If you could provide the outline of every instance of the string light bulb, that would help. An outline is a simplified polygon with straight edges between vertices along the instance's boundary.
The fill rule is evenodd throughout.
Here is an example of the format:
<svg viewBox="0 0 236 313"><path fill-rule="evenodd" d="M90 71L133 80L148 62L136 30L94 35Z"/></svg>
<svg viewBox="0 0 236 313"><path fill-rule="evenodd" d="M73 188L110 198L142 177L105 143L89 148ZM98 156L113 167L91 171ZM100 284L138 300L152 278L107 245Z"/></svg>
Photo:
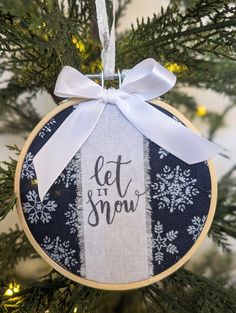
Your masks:
<svg viewBox="0 0 236 313"><path fill-rule="evenodd" d="M74 34L72 37L72 43L75 45L76 49L77 49L81 52L85 52L85 46L82 41L80 41Z"/></svg>
<svg viewBox="0 0 236 313"><path fill-rule="evenodd" d="M40 24L38 27L40 30L41 28L46 26L46 23L44 21L41 26Z"/></svg>
<svg viewBox="0 0 236 313"><path fill-rule="evenodd" d="M9 290L8 288L4 294L6 296L12 296L13 294L13 290L9 288Z"/></svg>
<svg viewBox="0 0 236 313"><path fill-rule="evenodd" d="M204 117L207 113L207 108L203 105L199 105L196 110L196 114L201 117Z"/></svg>
<svg viewBox="0 0 236 313"><path fill-rule="evenodd" d="M180 73L184 72L188 70L188 67L186 65L182 64L167 62L164 65L168 70L174 73Z"/></svg>
<svg viewBox="0 0 236 313"><path fill-rule="evenodd" d="M9 296L9 297L16 293L18 293L20 290L20 285L14 282L15 283L10 283L7 290L6 290L4 294L5 296Z"/></svg>

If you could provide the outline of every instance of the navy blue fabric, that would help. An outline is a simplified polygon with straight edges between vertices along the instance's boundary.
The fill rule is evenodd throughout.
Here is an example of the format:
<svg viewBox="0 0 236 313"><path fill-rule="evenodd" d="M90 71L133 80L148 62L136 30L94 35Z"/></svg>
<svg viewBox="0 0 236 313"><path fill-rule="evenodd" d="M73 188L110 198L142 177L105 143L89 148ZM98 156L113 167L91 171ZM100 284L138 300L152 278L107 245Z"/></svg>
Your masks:
<svg viewBox="0 0 236 313"><path fill-rule="evenodd" d="M31 224L28 219L28 214L25 214L25 218L28 225L35 239L39 244L42 248L43 238L47 236L54 239L59 236L62 242L70 241L70 245L71 249L75 250L74 258L76 259L78 263L71 267L69 270L75 274L78 274L81 265L79 264L80 256L80 251L78 250L77 237L77 232L70 234L70 228L65 226L66 221L64 213L68 208L68 204L71 203L71 199L76 199L76 186L72 184L69 188L64 188L63 182L60 184L53 184L49 191L50 196L49 200L55 200L58 205L55 212L53 212L53 220L48 223L40 223L40 228L38 224ZM55 116L56 123L50 126L52 132L47 132L43 138L39 136L35 137L35 139L32 143L28 151L35 155L47 141L57 129L73 110L73 106L64 110ZM36 174L34 174L34 179L29 180L25 177L21 179L20 187L21 189L21 199L22 205L28 202L27 195L28 192L34 190L38 194L37 181L35 184ZM64 263L58 262L57 263L66 269L68 269Z"/></svg>
<svg viewBox="0 0 236 313"><path fill-rule="evenodd" d="M158 247L153 247L153 275L158 274L167 269L174 264L186 254L195 242L201 231L208 213L210 204L211 182L208 165L204 162L193 165L188 165L169 153L165 152L161 153L160 147L152 142L149 142L150 171L149 172L151 182L149 187L151 200L150 204L152 209L152 225L153 239L158 238ZM26 171L22 170L21 183L20 181L21 199L22 205L25 218L31 232L35 239L46 253L59 264L76 275L80 275L80 252L78 244L78 229L71 230L68 219L65 214L75 202L76 196L76 185L72 184L65 189L65 183L59 181L51 187L48 198L45 202L49 208L45 210L49 215L43 219L40 212L34 214L35 209L39 202L36 177L32 164L32 158L40 149L72 111L72 106L61 112L54 117L52 123L47 123L48 126L41 136L36 136L28 151L31 155L30 161L25 159L25 167ZM160 201L155 198L156 190L152 188L153 184L157 181L157 173L163 175L164 168L169 169L169 173L176 173L180 167L182 171L187 170L192 180L196 180L195 188L197 188L197 194L189 198L193 203L187 205L183 211L179 210L175 204L177 200L173 202L174 209L172 213L167 207L162 208L158 207ZM189 188L187 185L183 192L187 195L192 187L191 183ZM154 107L159 110L172 117L170 113L162 109L155 105ZM167 202L171 199L162 195L163 203ZM29 201L29 193L37 198ZM155 232L155 225L159 225L159 230ZM50 212L50 205L56 207ZM197 217L200 224L194 223ZM35 218L33 223L30 214ZM155 255L159 250L159 253L155 259ZM65 169L63 174L67 175ZM56 244L58 249L54 250Z"/></svg>

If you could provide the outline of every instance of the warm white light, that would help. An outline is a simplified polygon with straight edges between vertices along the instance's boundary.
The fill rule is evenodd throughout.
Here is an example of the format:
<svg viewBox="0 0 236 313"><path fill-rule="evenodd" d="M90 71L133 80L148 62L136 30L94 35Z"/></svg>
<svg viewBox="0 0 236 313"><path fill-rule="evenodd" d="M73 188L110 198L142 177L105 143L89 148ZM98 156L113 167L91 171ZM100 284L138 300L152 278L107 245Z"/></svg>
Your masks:
<svg viewBox="0 0 236 313"><path fill-rule="evenodd" d="M7 296L12 296L13 294L13 290L9 288L10 289L7 289L5 293L3 294Z"/></svg>
<svg viewBox="0 0 236 313"><path fill-rule="evenodd" d="M10 282L9 287L4 294L6 296L11 296L15 293L18 293L20 290L20 285L15 283L11 283Z"/></svg>

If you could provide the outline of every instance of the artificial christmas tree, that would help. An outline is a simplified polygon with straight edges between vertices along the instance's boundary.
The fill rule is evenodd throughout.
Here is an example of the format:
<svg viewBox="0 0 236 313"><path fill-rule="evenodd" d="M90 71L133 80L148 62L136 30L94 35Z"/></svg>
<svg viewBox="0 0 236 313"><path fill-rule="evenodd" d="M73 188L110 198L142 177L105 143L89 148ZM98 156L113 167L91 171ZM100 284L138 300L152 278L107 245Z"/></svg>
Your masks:
<svg viewBox="0 0 236 313"><path fill-rule="evenodd" d="M1 1L0 29L1 35L0 39L1 55L0 73L11 71L13 75L5 89L0 90L0 103L3 132L30 132L40 118L32 104L33 97L41 90L47 90L58 104L59 99L52 95L57 76L64 65L72 66L84 73L95 73L101 71L100 50L96 21L95 5L92 0L79 2L70 0L67 7L62 3L55 1L33 1L29 3L22 1ZM1 295L2 311L35 312L152 312L234 312L236 308L236 291L226 278L219 280L205 277L185 269L181 269L171 276L154 285L135 291L121 294L104 292L84 287L62 276L53 270L46 276L37 281L27 282L15 276L14 269L18 262L23 259L38 257L22 232L17 228L1 234L0 240L2 283ZM118 68L130 68L145 58L154 57L177 75L178 79L177 87L185 86L204 87L224 94L234 99L235 40L236 6L229 1L191 1L191 3L173 1L168 8L147 21L138 22L131 30L119 35L117 42L117 54L116 63ZM226 235L236 238L235 201L235 180L233 176L235 168L231 169L220 181L217 211L210 233L211 237L227 251ZM5 218L8 213L14 206L16 199L13 189L13 183L16 161L12 159L3 164L0 171L0 185L1 217ZM204 115L193 99L178 88L163 96L165 100L177 107L183 107L189 116ZM232 105L230 105L222 116L209 111L204 118L209 126L209 135L212 139L216 131L222 125L223 117ZM116 17L117 24L130 1L119 1ZM192 226L197 225L200 221L194 220ZM110 14L112 10L110 2L108 3ZM19 149L12 147L17 153Z"/></svg>

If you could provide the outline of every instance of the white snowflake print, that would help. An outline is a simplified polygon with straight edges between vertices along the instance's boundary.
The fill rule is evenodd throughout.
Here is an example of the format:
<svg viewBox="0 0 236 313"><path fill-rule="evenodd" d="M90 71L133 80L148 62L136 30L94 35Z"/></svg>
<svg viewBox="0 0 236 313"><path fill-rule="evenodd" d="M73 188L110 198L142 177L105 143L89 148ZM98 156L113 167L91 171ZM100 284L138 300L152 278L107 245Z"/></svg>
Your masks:
<svg viewBox="0 0 236 313"><path fill-rule="evenodd" d="M155 256L155 261L160 265L164 259L165 253L168 253L172 255L176 254L180 253L179 252L176 246L172 242L176 239L178 235L178 231L171 230L164 235L163 232L163 226L158 220L155 226L154 227L154 231L156 235L157 233L157 237L152 239L153 241L153 246L155 253L154 258Z"/></svg>
<svg viewBox="0 0 236 313"><path fill-rule="evenodd" d="M57 205L54 200L49 200L49 193L47 193L44 197L43 201L41 202L37 193L33 190L34 191L29 191L27 195L26 196L28 201L27 202L23 204L23 210L24 212L29 214L28 216L28 220L29 220L31 224L36 224L40 221L43 223L48 223L52 219L51 212L55 211Z"/></svg>
<svg viewBox="0 0 236 313"><path fill-rule="evenodd" d="M204 214L202 217L196 216L193 217L191 221L192 223L189 227L188 225L187 231L189 235L193 235L192 236L193 241L197 241L196 240L200 234L205 224L206 218L206 217Z"/></svg>
<svg viewBox="0 0 236 313"><path fill-rule="evenodd" d="M151 186L155 192L152 198L159 200L158 205L158 209L168 209L170 213L174 212L176 210L183 212L187 207L187 205L192 205L194 196L199 195L199 190L195 186L197 182L197 178L192 178L191 175L190 169L185 170L181 169L178 164L176 167L172 169L168 166L164 166L163 173L156 173L156 182L151 185Z"/></svg>
<svg viewBox="0 0 236 313"><path fill-rule="evenodd" d="M164 159L169 153L169 152L162 148L159 148L158 152L159 156L160 159Z"/></svg>
<svg viewBox="0 0 236 313"><path fill-rule="evenodd" d="M29 151L26 155L22 168L21 177L22 178L32 179L36 177L35 172L33 161L33 157L34 157L32 153L30 152Z"/></svg>
<svg viewBox="0 0 236 313"><path fill-rule="evenodd" d="M80 154L78 151L73 158L68 164L61 174L60 175L55 182L55 184L58 184L63 183L66 189L67 188L71 185L76 185L77 179L80 171L78 163L80 162Z"/></svg>
<svg viewBox="0 0 236 313"><path fill-rule="evenodd" d="M79 217L78 210L76 204L71 204L70 202L68 210L64 213L64 214L66 218L66 225L70 226L70 233L72 234L76 233L78 234L80 230L80 226L78 222Z"/></svg>
<svg viewBox="0 0 236 313"><path fill-rule="evenodd" d="M47 236L43 239L42 247L45 251L53 260L57 262L61 265L71 270L78 262L75 258L74 255L76 251L71 248L70 246L70 242L68 241L62 241L58 236L54 239L52 239Z"/></svg>
<svg viewBox="0 0 236 313"><path fill-rule="evenodd" d="M48 133L52 132L51 126L55 124L56 124L56 120L55 119L51 119L40 131L38 135L40 136L38 137L44 138L47 132Z"/></svg>

